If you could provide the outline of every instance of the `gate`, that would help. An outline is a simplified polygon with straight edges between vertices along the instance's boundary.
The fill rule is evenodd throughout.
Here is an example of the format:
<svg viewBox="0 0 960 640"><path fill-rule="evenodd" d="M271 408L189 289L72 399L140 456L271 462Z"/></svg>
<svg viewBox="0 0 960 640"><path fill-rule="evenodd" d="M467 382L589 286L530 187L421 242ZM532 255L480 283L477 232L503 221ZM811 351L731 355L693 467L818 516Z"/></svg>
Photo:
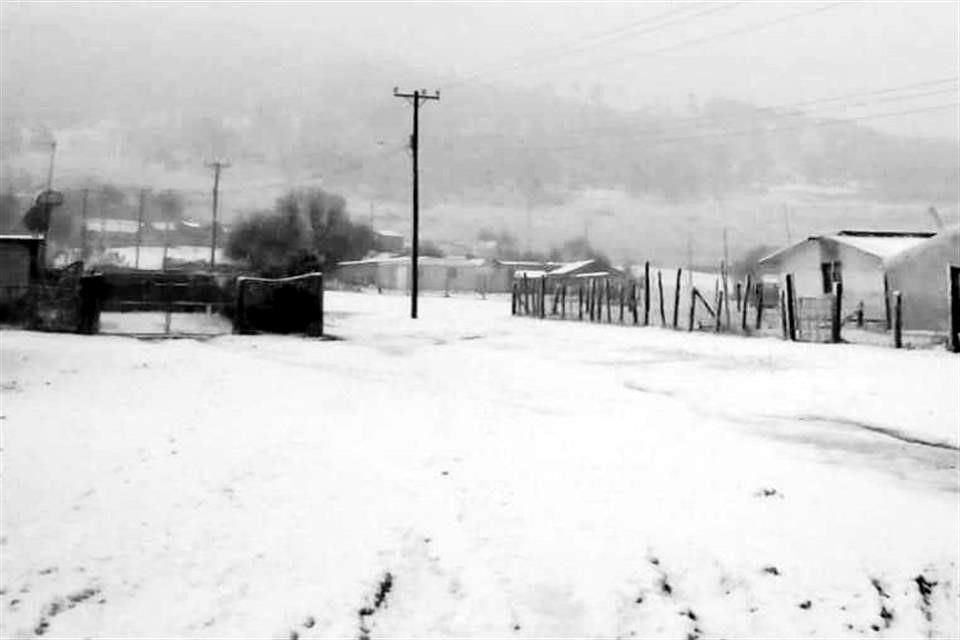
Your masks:
<svg viewBox="0 0 960 640"><path fill-rule="evenodd" d="M797 319L796 317L797 336L798 340L810 342L831 342L831 327L834 299L832 295L820 297L798 297L796 301Z"/></svg>

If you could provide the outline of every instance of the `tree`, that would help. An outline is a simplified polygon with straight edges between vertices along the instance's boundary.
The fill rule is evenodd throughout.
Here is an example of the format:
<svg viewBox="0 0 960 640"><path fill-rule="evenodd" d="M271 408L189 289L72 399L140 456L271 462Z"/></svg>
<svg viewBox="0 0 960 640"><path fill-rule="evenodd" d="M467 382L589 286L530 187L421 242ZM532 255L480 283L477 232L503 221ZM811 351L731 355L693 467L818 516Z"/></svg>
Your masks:
<svg viewBox="0 0 960 640"><path fill-rule="evenodd" d="M228 237L227 254L231 258L245 261L257 272L270 276L287 275L315 270L330 270L343 260L362 258L374 248L374 234L368 226L352 224L346 211L346 202L343 197L320 189L293 190L277 200L274 211L259 212L235 225Z"/></svg>

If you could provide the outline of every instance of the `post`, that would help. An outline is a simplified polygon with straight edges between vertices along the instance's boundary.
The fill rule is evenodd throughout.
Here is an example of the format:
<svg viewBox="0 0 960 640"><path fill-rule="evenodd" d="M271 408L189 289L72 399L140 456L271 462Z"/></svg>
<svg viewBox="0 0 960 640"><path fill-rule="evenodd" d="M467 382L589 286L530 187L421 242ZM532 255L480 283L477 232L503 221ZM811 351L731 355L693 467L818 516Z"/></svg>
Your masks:
<svg viewBox="0 0 960 640"><path fill-rule="evenodd" d="M893 291L894 305L894 316L893 320L894 324L894 345L897 349L902 348L903 344L902 339L902 296L900 291Z"/></svg>
<svg viewBox="0 0 960 640"><path fill-rule="evenodd" d="M649 261L646 261L644 267L644 326L649 326L650 304L650 265Z"/></svg>
<svg viewBox="0 0 960 640"><path fill-rule="evenodd" d="M230 168L230 163L218 160L207 164L208 167L213 168L214 172L214 181L212 193L212 215L211 238L210 261L210 268L213 272L215 265L215 251L217 243L217 222L219 199L219 189L220 175L223 168Z"/></svg>
<svg viewBox="0 0 960 640"><path fill-rule="evenodd" d="M762 327L762 319L764 304L764 296L763 283L762 281L755 284L756 294L755 296L757 308L756 313L756 323L755 327L757 331L760 331Z"/></svg>
<svg viewBox="0 0 960 640"><path fill-rule="evenodd" d="M631 307L634 325L638 325L639 321L639 314L638 310L639 298L636 280L631 280Z"/></svg>
<svg viewBox="0 0 960 640"><path fill-rule="evenodd" d="M552 308L551 315L556 316L558 313L558 307L560 303L560 285L555 283L554 290Z"/></svg>
<svg viewBox="0 0 960 640"><path fill-rule="evenodd" d="M517 282L515 278L514 278L511 284L511 314L516 316L517 312Z"/></svg>
<svg viewBox="0 0 960 640"><path fill-rule="evenodd" d="M140 191L138 211L138 225L136 235L135 260L135 269L139 269L140 251L142 236L142 231L145 197L145 189L141 188Z"/></svg>
<svg viewBox="0 0 960 640"><path fill-rule="evenodd" d="M747 318L748 314L748 306L749 293L751 289L751 275L747 273L745 284L743 290L744 295L741 300L741 292L740 283L737 284L737 301L739 310L741 313L741 331L744 333L748 333L748 322Z"/></svg>
<svg viewBox="0 0 960 640"><path fill-rule="evenodd" d="M831 341L834 343L841 343L842 311L843 283L835 280L834 285L832 313L831 330Z"/></svg>
<svg viewBox="0 0 960 640"><path fill-rule="evenodd" d="M864 327L864 304L862 300L858 304L856 314L856 325L859 329Z"/></svg>
<svg viewBox="0 0 960 640"><path fill-rule="evenodd" d="M793 274L786 274L786 294L787 316L787 324L789 340L793 341L797 341L796 320L796 301Z"/></svg>
<svg viewBox="0 0 960 640"><path fill-rule="evenodd" d="M607 319L608 323L612 323L612 309L611 290L610 281L607 277L604 282L604 290L606 301Z"/></svg>
<svg viewBox="0 0 960 640"><path fill-rule="evenodd" d="M892 327L889 284L886 274L884 274L883 282L884 294L885 322L886 331L890 331Z"/></svg>
<svg viewBox="0 0 960 640"><path fill-rule="evenodd" d="M739 313L741 310L741 282L737 281L735 288L735 297L736 309Z"/></svg>
<svg viewBox="0 0 960 640"><path fill-rule="evenodd" d="M955 353L960 353L960 266L948 265L947 267L950 317L949 318L948 326L950 330L950 335L948 341L948 348Z"/></svg>
<svg viewBox="0 0 960 640"><path fill-rule="evenodd" d="M578 289L578 320L583 321L584 291L584 286L581 282Z"/></svg>
<svg viewBox="0 0 960 640"><path fill-rule="evenodd" d="M781 291L779 298L780 313L782 332L784 340L790 340L790 337L787 319L787 310L786 295L785 291Z"/></svg>
<svg viewBox="0 0 960 640"><path fill-rule="evenodd" d="M530 315L530 305L528 283L528 278L526 273L524 273L522 283L523 281L523 297L524 315Z"/></svg>
<svg viewBox="0 0 960 640"><path fill-rule="evenodd" d="M731 326L731 314L729 302L728 281L727 265L726 258L722 264L721 274L722 276L722 285L724 314L726 323L726 328L729 330ZM724 234L727 232L724 228ZM719 312L719 306L718 308L718 314Z"/></svg>
<svg viewBox="0 0 960 640"><path fill-rule="evenodd" d="M661 326L666 326L665 308L663 288L662 277L662 269L658 269L657 274L657 279L659 299L659 307L661 322Z"/></svg>
<svg viewBox="0 0 960 640"><path fill-rule="evenodd" d="M412 227L411 258L412 273L411 286L411 318L416 319L418 315L418 305L419 275L418 271L419 257L419 109L422 103L428 100L439 100L439 91L431 95L424 90L416 90L412 93L400 93L398 89L394 88L393 96L410 99L413 106L413 123L410 144L412 159Z"/></svg>
<svg viewBox="0 0 960 640"><path fill-rule="evenodd" d="M677 271L674 298L673 320L672 324L674 329L678 329L678 318L680 297L682 268L678 268Z"/></svg>
<svg viewBox="0 0 960 640"><path fill-rule="evenodd" d="M624 284L622 280L618 284L619 311L619 321L622 325L624 321Z"/></svg>
<svg viewBox="0 0 960 640"><path fill-rule="evenodd" d="M324 276L320 273L317 278L317 286L319 290L318 295L319 318L318 333L318 337L322 337L324 334L324 313L325 311L324 306L325 302L324 297L325 293L324 288Z"/></svg>
<svg viewBox="0 0 960 640"><path fill-rule="evenodd" d="M689 317L688 332L692 332L694 327L695 311L697 292L696 288L692 286L691 291L691 296L689 312Z"/></svg>
<svg viewBox="0 0 960 640"><path fill-rule="evenodd" d="M587 301L589 321L594 322L595 304L595 281L592 277L588 282L587 287L588 301Z"/></svg>
<svg viewBox="0 0 960 640"><path fill-rule="evenodd" d="M725 303L725 295L723 290L718 290L715 307L716 308L715 323L715 332L718 333L722 330L722 319L721 313L727 305Z"/></svg>
<svg viewBox="0 0 960 640"><path fill-rule="evenodd" d="M546 299L546 276L542 275L540 279L539 309L539 315L541 319L546 318L546 309L545 305Z"/></svg>
<svg viewBox="0 0 960 640"><path fill-rule="evenodd" d="M561 319L565 319L566 315L566 300L567 284L564 282L561 286Z"/></svg>

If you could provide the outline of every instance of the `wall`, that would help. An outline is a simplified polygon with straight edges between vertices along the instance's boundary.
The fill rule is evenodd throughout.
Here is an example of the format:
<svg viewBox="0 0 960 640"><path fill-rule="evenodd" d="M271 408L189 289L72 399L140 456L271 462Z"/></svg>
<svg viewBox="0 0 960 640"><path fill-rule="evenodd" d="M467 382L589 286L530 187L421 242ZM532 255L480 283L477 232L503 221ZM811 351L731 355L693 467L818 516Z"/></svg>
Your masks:
<svg viewBox="0 0 960 640"><path fill-rule="evenodd" d="M955 230L935 237L892 261L888 268L888 277L891 291L898 290L902 292L903 308L903 327L907 330L924 330L942 332L949 332L949 308L947 267L951 264L960 266L960 234Z"/></svg>

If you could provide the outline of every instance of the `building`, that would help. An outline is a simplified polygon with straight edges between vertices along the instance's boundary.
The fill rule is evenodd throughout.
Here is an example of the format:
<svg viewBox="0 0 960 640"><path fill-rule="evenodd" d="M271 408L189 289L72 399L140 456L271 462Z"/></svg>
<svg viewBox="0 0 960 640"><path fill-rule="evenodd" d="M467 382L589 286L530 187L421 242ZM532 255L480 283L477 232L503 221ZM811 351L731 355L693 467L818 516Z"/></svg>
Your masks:
<svg viewBox="0 0 960 640"><path fill-rule="evenodd" d="M782 278L785 274L793 274L796 296L800 298L817 298L833 292L833 282L843 282L843 308L850 309L863 302L865 318L876 320L886 318L885 286L886 264L893 258L921 244L935 235L931 232L895 232L844 230L832 235L814 236L762 258L759 262L760 274L776 274Z"/></svg>
<svg viewBox="0 0 960 640"><path fill-rule="evenodd" d="M376 250L382 252L399 253L403 251L405 240L403 235L396 232L384 230L384 231L374 231L374 243Z"/></svg>
<svg viewBox="0 0 960 640"><path fill-rule="evenodd" d="M418 258L419 276L419 288L424 291L465 292L499 292L508 290L509 282L505 271L482 259L472 259L457 257L432 257L422 256ZM343 284L351 286L371 286L383 289L405 290L410 288L410 257L377 257L369 259L339 262L334 278Z"/></svg>
<svg viewBox="0 0 960 640"><path fill-rule="evenodd" d="M949 332L949 281L948 270L950 266L960 267L960 226L944 230L934 236L891 258L887 265L887 278L890 291L900 291L902 296L902 325L904 329L943 332Z"/></svg>

